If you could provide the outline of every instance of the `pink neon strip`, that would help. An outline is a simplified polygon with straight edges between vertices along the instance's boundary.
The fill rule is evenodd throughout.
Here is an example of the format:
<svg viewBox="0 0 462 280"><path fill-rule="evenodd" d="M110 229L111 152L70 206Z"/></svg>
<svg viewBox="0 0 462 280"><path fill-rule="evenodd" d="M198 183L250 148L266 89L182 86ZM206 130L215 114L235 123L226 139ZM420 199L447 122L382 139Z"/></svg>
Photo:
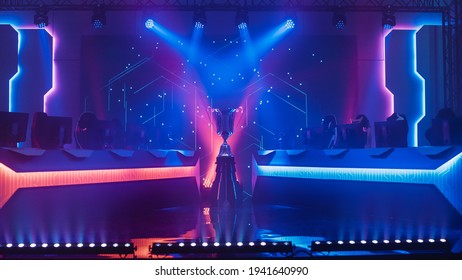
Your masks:
<svg viewBox="0 0 462 280"><path fill-rule="evenodd" d="M0 209L4 205L19 188L23 188L46 187L104 183L120 182L139 181L159 179L167 179L191 177L196 177L196 183L199 179L199 162L194 166L170 167L157 167L143 168L123 169L89 170L59 171L31 172L15 172L0 162Z"/></svg>

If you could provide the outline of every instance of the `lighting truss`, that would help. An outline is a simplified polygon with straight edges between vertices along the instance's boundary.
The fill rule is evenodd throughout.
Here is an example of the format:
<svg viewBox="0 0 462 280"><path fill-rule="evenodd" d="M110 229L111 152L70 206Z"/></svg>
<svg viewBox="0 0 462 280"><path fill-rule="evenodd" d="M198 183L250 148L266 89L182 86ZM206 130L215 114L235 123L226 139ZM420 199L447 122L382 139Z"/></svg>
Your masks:
<svg viewBox="0 0 462 280"><path fill-rule="evenodd" d="M271 0L249 1L245 0L219 1L223 3L217 3L216 0L177 0L173 1L159 0L128 0L124 1L108 1L111 3L104 3L108 10L144 10L147 8L154 8L157 10L185 10L192 11L199 6L203 7L207 10L223 10L234 11L240 7L245 7L250 11L269 11L267 10L279 11L283 10L287 7L291 7L298 11L331 11L336 7L342 6L347 8L347 10L369 10L374 9L378 11L384 6L391 5L395 8L401 11L419 11L441 9L448 8L459 0L441 0L437 1L419 0L408 1L400 0L325 0L321 1L317 0ZM46 0L40 1L1 1L0 10L21 10L30 9L38 6L38 3L52 7L55 10L91 10L94 2L83 0L70 0L64 1Z"/></svg>
<svg viewBox="0 0 462 280"><path fill-rule="evenodd" d="M96 255L103 254L134 255L136 248L133 243L121 242L110 242L106 243L4 243L0 244L0 255Z"/></svg>
<svg viewBox="0 0 462 280"><path fill-rule="evenodd" d="M259 241L251 242L227 242L223 243L213 242L211 243L207 242L203 242L187 241L189 242L167 243L154 243L149 247L150 255L190 254L214 254L218 253L227 254L244 254L267 253L272 253L289 254L293 252L294 248L291 242L286 241L284 242Z"/></svg>

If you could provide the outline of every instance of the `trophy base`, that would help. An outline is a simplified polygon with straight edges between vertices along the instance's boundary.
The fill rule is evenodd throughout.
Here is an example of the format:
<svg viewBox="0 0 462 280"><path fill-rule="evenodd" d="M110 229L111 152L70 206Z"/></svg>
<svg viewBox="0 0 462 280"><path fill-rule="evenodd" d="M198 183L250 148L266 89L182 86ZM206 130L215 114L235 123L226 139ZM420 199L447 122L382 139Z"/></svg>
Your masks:
<svg viewBox="0 0 462 280"><path fill-rule="evenodd" d="M219 157L232 157L231 149L228 143L226 142L225 142L220 146L220 150L218 156Z"/></svg>
<svg viewBox="0 0 462 280"><path fill-rule="evenodd" d="M230 156L222 156L218 155L216 163L217 164L216 171L216 176L212 186L212 190L211 203L215 205L224 206L234 206L239 205L242 201L242 195L243 191L241 186L236 178L236 173L234 157Z"/></svg>

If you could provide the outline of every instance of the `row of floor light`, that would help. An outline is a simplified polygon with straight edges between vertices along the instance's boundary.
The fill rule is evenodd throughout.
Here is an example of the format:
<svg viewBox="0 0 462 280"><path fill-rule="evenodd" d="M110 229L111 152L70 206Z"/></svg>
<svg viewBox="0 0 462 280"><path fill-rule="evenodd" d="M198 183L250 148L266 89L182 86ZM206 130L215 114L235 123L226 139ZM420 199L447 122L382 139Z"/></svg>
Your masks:
<svg viewBox="0 0 462 280"><path fill-rule="evenodd" d="M40 244L34 243L27 244L23 243L19 243L15 244L11 243L6 243L8 244L0 244L0 248L4 247L9 248L16 247L20 248L27 247L33 248L40 247L46 248L50 245L51 245L56 248L63 246L67 248L71 248L74 244L74 247L83 248L81 247L87 246L91 248L98 246L104 248L108 246L108 243L102 243L98 244L94 243L87 243L89 244L79 243L75 244L69 243L61 244L63 243L55 243L51 244L45 243ZM130 243L121 244L117 243L112 243L112 247L117 247L121 246L130 247Z"/></svg>
<svg viewBox="0 0 462 280"><path fill-rule="evenodd" d="M60 254L74 255L83 254L134 254L136 248L133 243L120 242L116 242L112 243L42 243L12 243L0 244L0 254L8 255L23 254L51 254L49 255Z"/></svg>
<svg viewBox="0 0 462 280"><path fill-rule="evenodd" d="M366 240L354 241L356 240L345 241L341 240L337 241L313 241L311 244L311 251L315 252L326 251L344 251L365 250L369 251L378 250L446 250L450 249L450 242L443 238L437 239L430 238L428 239L402 239L390 240L386 239L382 240Z"/></svg>
<svg viewBox="0 0 462 280"><path fill-rule="evenodd" d="M211 243L207 242L203 242L187 241L189 242L169 243L154 243L149 248L151 254L159 255L164 254L186 254L201 253L205 254L214 253L266 253L291 253L294 248L293 243L288 241L280 242L253 241L249 242L227 242L223 243L215 242Z"/></svg>

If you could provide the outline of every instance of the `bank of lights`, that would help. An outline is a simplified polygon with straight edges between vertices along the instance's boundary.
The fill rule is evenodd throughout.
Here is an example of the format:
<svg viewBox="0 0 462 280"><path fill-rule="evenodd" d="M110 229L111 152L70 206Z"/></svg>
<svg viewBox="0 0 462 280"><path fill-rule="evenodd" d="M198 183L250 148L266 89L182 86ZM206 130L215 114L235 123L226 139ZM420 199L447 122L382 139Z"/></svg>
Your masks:
<svg viewBox="0 0 462 280"><path fill-rule="evenodd" d="M134 253L136 249L133 243L123 242L101 243L72 243L69 242L65 243L14 243L0 244L0 254L3 255L87 255L110 254L128 255Z"/></svg>
<svg viewBox="0 0 462 280"><path fill-rule="evenodd" d="M276 253L287 254L292 252L294 248L291 242L287 241L283 242L257 241L245 242L242 241L238 242L216 242L194 241L185 242L173 243L153 243L149 248L151 255L187 254L203 254L226 253L230 253L234 254L237 253L241 254L250 253Z"/></svg>
<svg viewBox="0 0 462 280"><path fill-rule="evenodd" d="M386 239L380 240L376 239L372 240L351 240L347 241L343 240L333 241L313 241L311 244L311 251L314 252L348 251L391 251L395 250L422 251L443 251L448 252L451 248L450 242L443 238L439 239L430 238L426 239L418 238L420 239L398 239L392 240Z"/></svg>

